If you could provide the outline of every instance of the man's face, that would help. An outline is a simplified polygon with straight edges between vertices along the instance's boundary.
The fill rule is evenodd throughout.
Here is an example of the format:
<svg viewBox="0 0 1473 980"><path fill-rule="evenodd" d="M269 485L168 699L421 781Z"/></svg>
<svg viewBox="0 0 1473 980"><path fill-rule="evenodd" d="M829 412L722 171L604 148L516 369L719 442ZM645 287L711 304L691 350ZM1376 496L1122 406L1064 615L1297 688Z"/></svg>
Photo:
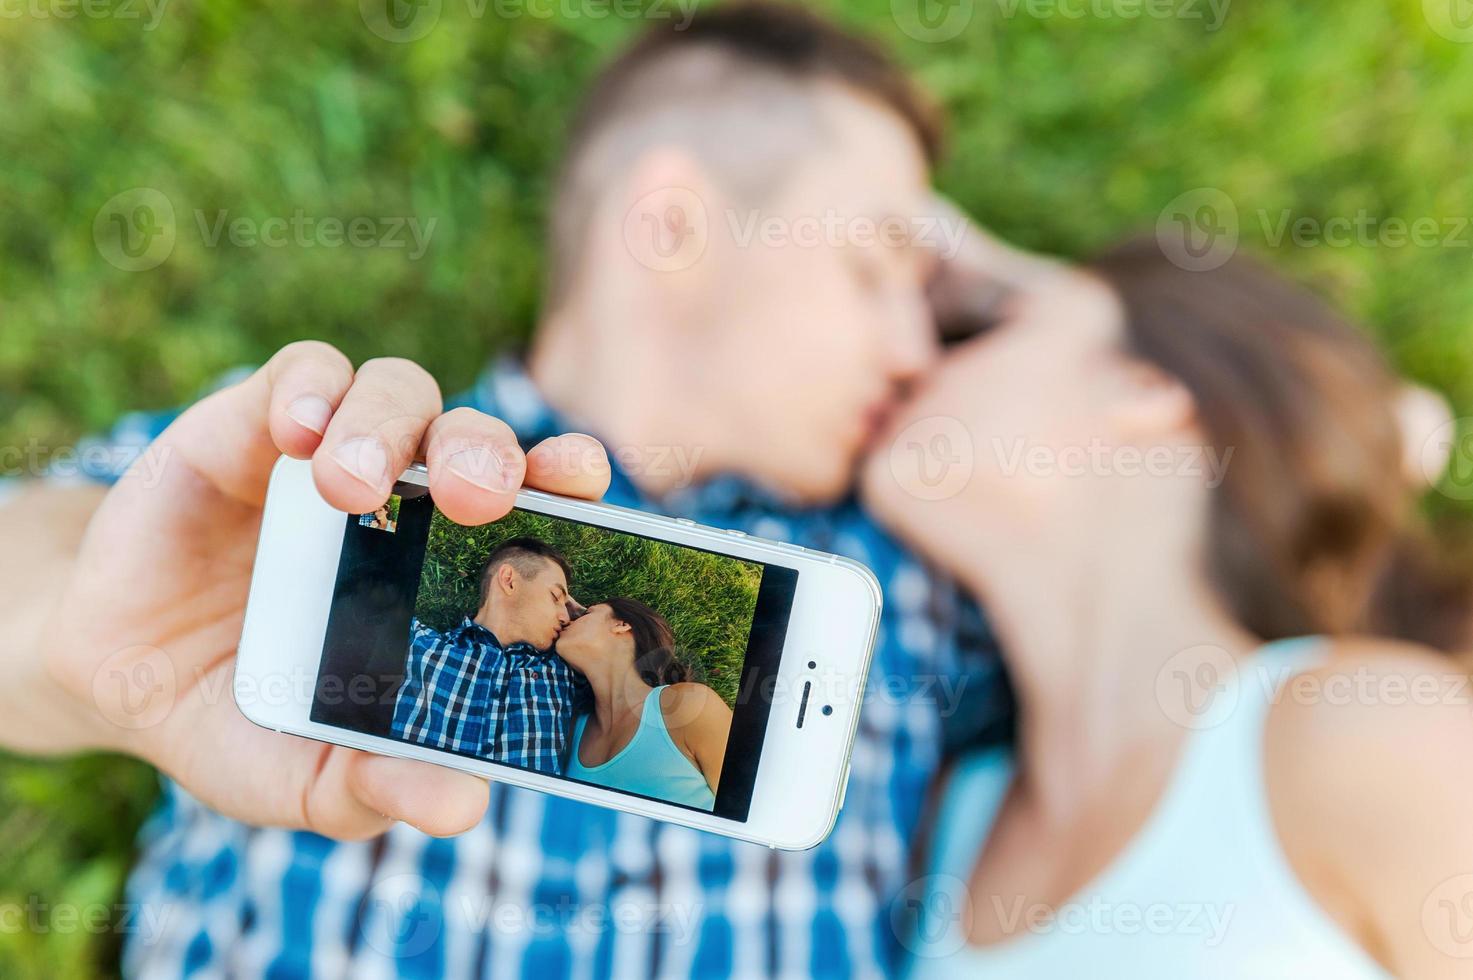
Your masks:
<svg viewBox="0 0 1473 980"><path fill-rule="evenodd" d="M569 622L569 595L565 574L555 562L543 560L537 563L537 571L532 575L515 575L515 586L507 595L509 618L520 625L521 639L542 650L551 649L564 626Z"/></svg>
<svg viewBox="0 0 1473 980"><path fill-rule="evenodd" d="M931 363L937 352L934 324L925 299L925 284L954 229L928 224L923 217L929 200L928 173L922 150L907 124L893 111L836 87L821 96L826 124L817 150L760 206L731 205L712 215L707 260L716 264L706 325L710 354L721 366L716 397L743 423L742 469L800 500L820 503L847 491L859 456L883 423L899 391Z"/></svg>

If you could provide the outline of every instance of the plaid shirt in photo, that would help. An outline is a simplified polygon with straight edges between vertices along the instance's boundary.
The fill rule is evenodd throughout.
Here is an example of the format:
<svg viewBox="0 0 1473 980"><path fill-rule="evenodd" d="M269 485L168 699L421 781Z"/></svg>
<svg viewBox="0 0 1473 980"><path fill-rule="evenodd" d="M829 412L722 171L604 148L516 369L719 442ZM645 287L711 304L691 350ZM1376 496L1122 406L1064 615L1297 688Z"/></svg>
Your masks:
<svg viewBox="0 0 1473 980"><path fill-rule="evenodd" d="M396 736L415 743L547 773L561 774L580 685L576 674L562 658L523 642L503 647L493 633L467 616L459 626L441 633L413 619L404 681L397 695L392 728Z"/></svg>

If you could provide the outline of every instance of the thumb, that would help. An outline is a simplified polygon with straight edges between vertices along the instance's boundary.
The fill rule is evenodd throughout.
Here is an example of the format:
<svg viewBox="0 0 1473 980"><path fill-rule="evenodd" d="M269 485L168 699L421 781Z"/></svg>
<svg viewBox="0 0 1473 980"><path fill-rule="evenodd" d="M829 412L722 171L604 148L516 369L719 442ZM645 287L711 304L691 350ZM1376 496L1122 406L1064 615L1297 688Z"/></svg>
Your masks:
<svg viewBox="0 0 1473 980"><path fill-rule="evenodd" d="M487 779L432 764L363 753L357 753L350 764L347 785L361 804L376 812L408 824L432 836L443 837L462 833L474 827L485 813L489 799L489 785Z"/></svg>

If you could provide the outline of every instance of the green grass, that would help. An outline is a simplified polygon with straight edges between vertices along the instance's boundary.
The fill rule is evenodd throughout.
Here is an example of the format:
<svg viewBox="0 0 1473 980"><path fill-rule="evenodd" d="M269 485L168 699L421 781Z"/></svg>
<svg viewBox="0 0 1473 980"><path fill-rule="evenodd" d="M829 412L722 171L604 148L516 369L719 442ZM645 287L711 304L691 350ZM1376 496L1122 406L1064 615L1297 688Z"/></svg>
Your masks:
<svg viewBox="0 0 1473 980"><path fill-rule="evenodd" d="M518 536L536 537L558 549L572 566L571 591L578 600L588 606L617 596L642 600L664 616L675 634L677 657L691 669L693 678L710 686L734 707L762 571L758 564L517 510L498 523L478 528L461 528L436 511L432 521L415 615L434 628L445 630L479 606L478 581L488 555L499 543Z"/></svg>
<svg viewBox="0 0 1473 980"><path fill-rule="evenodd" d="M62 446L129 409L177 405L226 368L260 361L284 342L310 335L335 342L356 359L389 353L420 359L450 392L470 381L485 355L523 338L535 314L547 185L573 98L600 60L640 25L615 18L471 17L480 5L444 0L441 22L420 42L391 45L365 28L356 5L174 0L151 32L138 20L0 18L0 446ZM1473 231L1452 248L1270 244L1278 218L1370 215L1455 222L1473 215L1473 179L1465 135L1473 130L1473 45L1452 43L1429 27L1421 0L1234 1L1219 32L1192 20L1035 16L1005 0L958 0L972 17L961 35L937 44L908 38L892 16L892 0L857 0L834 7L840 17L886 38L953 114L952 150L938 177L943 188L999 232L1032 247L1083 257L1126 231L1152 228L1165 205L1186 189L1216 187L1236 204L1244 244L1321 288L1381 338L1404 373L1448 392L1463 416L1473 416ZM0 908L24 907L29 895L80 905L113 901L154 782L144 768L109 758L60 763L0 762ZM406 249L210 246L196 218L291 216L299 209L312 217L412 217L436 221L428 251L415 261ZM93 240L93 220L109 198L140 185L162 192L176 211L176 246L166 262L149 272L126 272L103 260ZM0 977L84 976L113 970L116 935L0 928Z"/></svg>

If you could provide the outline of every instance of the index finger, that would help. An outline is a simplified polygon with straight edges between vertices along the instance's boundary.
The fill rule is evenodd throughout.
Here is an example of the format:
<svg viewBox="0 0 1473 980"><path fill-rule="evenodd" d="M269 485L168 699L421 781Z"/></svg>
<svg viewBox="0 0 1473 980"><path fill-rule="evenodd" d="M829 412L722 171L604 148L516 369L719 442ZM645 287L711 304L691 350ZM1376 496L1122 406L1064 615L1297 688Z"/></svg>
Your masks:
<svg viewBox="0 0 1473 980"><path fill-rule="evenodd" d="M612 476L608 454L602 443L593 437L582 433L566 433L543 441L527 452L525 485L530 488L588 500L600 500L608 490Z"/></svg>
<svg viewBox="0 0 1473 980"><path fill-rule="evenodd" d="M593 500L601 498L612 478L607 455L601 443L587 435L572 433L546 439L524 455L511 429L502 421L465 407L444 414L432 423L426 435L425 453L431 490L437 505L449 518L463 525L478 525L502 518L514 504L516 491L522 487Z"/></svg>

